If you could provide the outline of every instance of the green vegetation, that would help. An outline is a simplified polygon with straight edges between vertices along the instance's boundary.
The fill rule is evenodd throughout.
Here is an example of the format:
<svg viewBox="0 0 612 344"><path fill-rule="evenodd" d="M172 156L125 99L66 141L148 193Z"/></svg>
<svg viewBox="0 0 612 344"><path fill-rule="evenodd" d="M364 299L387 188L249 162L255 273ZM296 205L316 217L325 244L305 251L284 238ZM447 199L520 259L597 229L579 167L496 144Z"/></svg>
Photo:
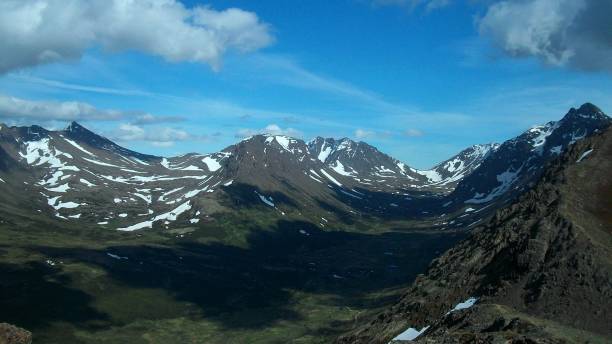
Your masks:
<svg viewBox="0 0 612 344"><path fill-rule="evenodd" d="M421 231L392 232L369 234L324 230L310 223L259 214L254 210L236 217L222 217L199 226L167 230L158 229L124 233L106 229L62 228L14 221L0 225L0 318L34 332L34 343L326 343L365 315L389 305L406 285L422 272L433 258L461 238L461 234Z"/></svg>

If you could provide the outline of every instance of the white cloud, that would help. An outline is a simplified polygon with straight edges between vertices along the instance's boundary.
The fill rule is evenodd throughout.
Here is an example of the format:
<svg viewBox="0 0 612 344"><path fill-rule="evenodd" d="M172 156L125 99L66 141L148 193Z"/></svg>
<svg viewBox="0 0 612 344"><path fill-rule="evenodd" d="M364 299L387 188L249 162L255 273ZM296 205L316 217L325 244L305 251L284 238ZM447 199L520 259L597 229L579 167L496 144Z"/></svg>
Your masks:
<svg viewBox="0 0 612 344"><path fill-rule="evenodd" d="M612 2L607 0L523 0L521 1L502 1L491 5L479 24L480 33L487 36L508 55L515 57L535 57L549 65L569 67L586 70L603 70L612 71L612 21L609 16L612 11Z"/></svg>
<svg viewBox="0 0 612 344"><path fill-rule="evenodd" d="M88 103L76 101L63 101L29 100L0 94L0 118L22 121L42 121L46 122L53 121L89 121L93 120L102 121L108 121L129 120L132 124L139 125L180 122L186 120L182 117L176 116L158 116L138 111L125 111L109 109L100 109Z"/></svg>
<svg viewBox="0 0 612 344"><path fill-rule="evenodd" d="M407 7L411 9L414 9L421 6L425 8L426 11L431 11L440 8L448 6L451 2L450 0L372 0L372 4L375 6L396 6Z"/></svg>
<svg viewBox="0 0 612 344"><path fill-rule="evenodd" d="M420 130L411 128L412 129L409 129L405 130L403 134L408 137L419 137L424 135L425 134L421 131Z"/></svg>
<svg viewBox="0 0 612 344"><path fill-rule="evenodd" d="M361 129L357 129L354 134L355 137L359 139L369 138L374 136L375 134L374 132Z"/></svg>
<svg viewBox="0 0 612 344"><path fill-rule="evenodd" d="M187 120L183 117L177 116L155 116L151 114L143 114L137 116L132 122L132 124L137 125L159 124L160 123L172 123L181 122Z"/></svg>
<svg viewBox="0 0 612 344"><path fill-rule="evenodd" d="M112 133L111 137L118 141L126 142L127 141L144 141L149 142L153 145L159 147L168 147L174 145L175 142L184 141L192 141L205 139L205 136L194 136L185 131L169 127L158 127L150 129L146 129L140 126L128 123L123 123Z"/></svg>
<svg viewBox="0 0 612 344"><path fill-rule="evenodd" d="M261 129L241 129L234 135L238 138L243 138L255 135L263 134L278 135L283 135L293 137L301 137L304 135L300 131L293 128L282 128L276 124L268 124L265 128Z"/></svg>
<svg viewBox="0 0 612 344"><path fill-rule="evenodd" d="M235 8L219 11L200 6L188 8L176 0L3 0L0 4L0 74L11 70L53 62L78 59L89 47L100 46L108 51L137 51L158 56L172 62L186 61L208 63L215 69L220 68L222 55L229 50L250 52L271 44L273 40L268 25L260 21L256 14Z"/></svg>
<svg viewBox="0 0 612 344"><path fill-rule="evenodd" d="M53 101L33 101L0 94L0 118L43 120L45 121L52 120L116 120L134 115L134 112L124 112L116 110L107 110L99 109L87 103L72 101L61 102Z"/></svg>
<svg viewBox="0 0 612 344"><path fill-rule="evenodd" d="M392 136L392 133L389 131L383 130L385 131L364 130L366 129L357 128L354 133L354 137L358 139L381 139L388 138Z"/></svg>

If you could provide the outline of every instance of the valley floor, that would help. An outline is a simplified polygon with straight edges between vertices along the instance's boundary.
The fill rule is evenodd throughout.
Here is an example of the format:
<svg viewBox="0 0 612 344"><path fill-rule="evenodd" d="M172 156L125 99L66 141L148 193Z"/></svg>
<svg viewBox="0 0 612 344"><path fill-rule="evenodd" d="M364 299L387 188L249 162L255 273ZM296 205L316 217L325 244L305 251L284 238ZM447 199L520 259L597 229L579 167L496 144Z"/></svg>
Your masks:
<svg viewBox="0 0 612 344"><path fill-rule="evenodd" d="M227 228L190 228L168 231L151 230L138 233L121 233L110 231L36 227L24 229L0 224L0 248L0 320L31 330L36 343L327 343L359 320L393 303L401 292L419 274L424 272L430 261L463 237L462 233L423 231L390 232L379 234L367 234L322 231L305 222L280 222L271 230L251 230L245 237L246 244L229 244Z"/></svg>

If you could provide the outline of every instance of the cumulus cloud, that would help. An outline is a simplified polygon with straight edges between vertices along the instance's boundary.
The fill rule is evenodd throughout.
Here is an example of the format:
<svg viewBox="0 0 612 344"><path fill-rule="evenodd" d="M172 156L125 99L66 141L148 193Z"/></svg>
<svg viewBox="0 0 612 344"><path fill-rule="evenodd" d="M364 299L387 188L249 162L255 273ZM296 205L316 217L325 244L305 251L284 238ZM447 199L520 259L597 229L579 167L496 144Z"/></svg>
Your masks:
<svg viewBox="0 0 612 344"><path fill-rule="evenodd" d="M582 70L601 70L612 71L612 21L609 16L612 11L612 2L600 0L522 0L518 1L502 1L491 5L479 22L480 33L488 37L507 54L514 57L535 57L546 64L554 66L565 66Z"/></svg>
<svg viewBox="0 0 612 344"><path fill-rule="evenodd" d="M293 128L282 128L276 124L268 124L265 128L261 129L241 129L236 133L235 137L239 138L243 138L255 135L263 134L278 135L283 135L293 137L301 137L304 135L300 131Z"/></svg>
<svg viewBox="0 0 612 344"><path fill-rule="evenodd" d="M175 62L185 61L207 63L215 69L220 67L223 54L230 50L241 52L250 52L269 45L273 40L269 27L254 13L235 8L219 11L203 6L187 8L178 0L4 0L0 4L0 73L51 62L77 59L90 47L99 46L110 52L127 51L137 51L161 57L168 61Z"/></svg>
<svg viewBox="0 0 612 344"><path fill-rule="evenodd" d="M169 127L156 128L152 129L145 129L144 127L128 123L122 123L111 135L115 140L123 142L128 141L145 141L160 147L169 147L180 141L193 141L205 139L207 137L201 136L195 136L183 130Z"/></svg>

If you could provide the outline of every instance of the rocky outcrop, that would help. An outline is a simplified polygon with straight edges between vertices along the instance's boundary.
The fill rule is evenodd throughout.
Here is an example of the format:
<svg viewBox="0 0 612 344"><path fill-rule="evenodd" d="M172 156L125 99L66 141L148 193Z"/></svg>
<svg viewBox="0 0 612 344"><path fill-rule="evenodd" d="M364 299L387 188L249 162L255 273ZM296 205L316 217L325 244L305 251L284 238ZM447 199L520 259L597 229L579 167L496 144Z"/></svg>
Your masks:
<svg viewBox="0 0 612 344"><path fill-rule="evenodd" d="M0 344L32 344L32 334L28 331L10 324L6 323L0 323Z"/></svg>

